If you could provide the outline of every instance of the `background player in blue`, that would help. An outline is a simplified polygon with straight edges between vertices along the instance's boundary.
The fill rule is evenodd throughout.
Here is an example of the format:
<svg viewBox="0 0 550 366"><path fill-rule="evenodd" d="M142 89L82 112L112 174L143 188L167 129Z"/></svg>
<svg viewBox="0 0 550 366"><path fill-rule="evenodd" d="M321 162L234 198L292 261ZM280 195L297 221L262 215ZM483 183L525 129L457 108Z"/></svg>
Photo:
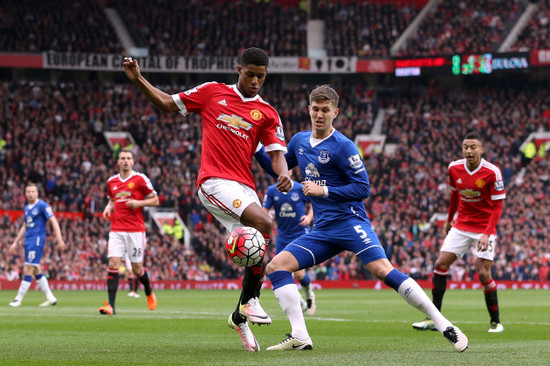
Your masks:
<svg viewBox="0 0 550 366"><path fill-rule="evenodd" d="M291 323L292 331L281 343L267 348L267 350L290 350L313 349L313 343L308 333L303 314L300 307L299 292L292 276L292 272L321 263L345 250L353 251L363 262L368 270L390 287L396 290L406 302L429 316L436 324L437 329L451 342L457 351L462 352L468 347L468 339L462 332L441 314L424 291L413 279L394 268L388 259L368 219L363 200L369 196L370 186L366 169L356 147L351 140L335 130L332 124L339 112L338 105L338 93L327 85L315 88L310 95L308 108L313 130L298 133L291 139L286 156L289 169L299 165L303 179L303 193L311 198L315 219L315 225L311 232L300 237L291 243L268 264L267 273L273 285L274 293L280 305Z"/></svg>
<svg viewBox="0 0 550 366"><path fill-rule="evenodd" d="M275 220L277 224L276 247L276 254L280 253L286 246L289 243L310 231L310 225L313 219L313 211L310 207L310 202L309 198L305 196L302 190L302 185L296 181L293 181L293 188L287 193L280 192L276 187L276 184L269 186L264 197L263 206L267 213L272 207L275 212ZM305 269L294 272L294 277L299 281L304 293L306 300L300 297L301 309L309 315L314 315L316 309L315 298L311 284L311 280ZM306 208L310 210L306 213Z"/></svg>
<svg viewBox="0 0 550 366"><path fill-rule="evenodd" d="M37 185L33 183L29 183L25 188L25 195L28 203L25 207L24 212L24 222L17 235L13 243L9 249L12 254L16 253L18 243L24 236L25 256L25 264L23 272L24 276L15 299L8 304L13 307L20 306L24 296L30 287L33 274L40 288L46 294L46 301L40 304L40 306L49 306L57 304L57 300L52 293L49 287L48 281L41 271L40 263L43 253L46 237L46 226L47 222L51 223L57 242L59 249L64 250L65 246L59 225L54 215L50 206L42 200L38 200L38 189Z"/></svg>

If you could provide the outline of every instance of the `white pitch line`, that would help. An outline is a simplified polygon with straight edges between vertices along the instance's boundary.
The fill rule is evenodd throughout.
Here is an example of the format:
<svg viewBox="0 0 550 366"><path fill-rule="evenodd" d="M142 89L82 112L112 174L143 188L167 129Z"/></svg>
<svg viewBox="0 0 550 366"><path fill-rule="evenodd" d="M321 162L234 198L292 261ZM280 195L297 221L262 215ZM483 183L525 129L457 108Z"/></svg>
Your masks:
<svg viewBox="0 0 550 366"><path fill-rule="evenodd" d="M175 311L161 310L153 313L147 310L122 310L122 313L115 314L115 317L124 319L129 318L134 318L133 314L138 314L139 318L162 319L211 319L216 318L225 319L228 313L206 312L197 312ZM306 317L306 321L337 322L381 323L403 323L407 324L414 320L389 320L367 319L368 318L358 319L328 318L321 317ZM56 312L38 313L35 312L23 315L27 317L34 317L38 318L45 317L62 317L67 318L71 317L88 318L103 317L99 313L95 314L85 313L68 313ZM505 322L504 325L532 325L549 326L550 322ZM484 324L487 322L465 321L458 321L457 324ZM0 316L13 316L15 311L0 311ZM282 317L272 316L275 319L283 319Z"/></svg>

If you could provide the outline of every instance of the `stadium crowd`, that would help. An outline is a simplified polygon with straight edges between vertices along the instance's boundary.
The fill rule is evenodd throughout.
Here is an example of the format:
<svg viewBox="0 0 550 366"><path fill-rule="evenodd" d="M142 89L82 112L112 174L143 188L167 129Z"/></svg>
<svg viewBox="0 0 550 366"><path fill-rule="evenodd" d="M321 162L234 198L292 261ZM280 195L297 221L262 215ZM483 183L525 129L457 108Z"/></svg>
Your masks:
<svg viewBox="0 0 550 366"><path fill-rule="evenodd" d="M178 212L192 232L190 249L171 235L163 235L153 224L149 230L146 263L152 280L236 278L242 269L228 262L224 249L225 231L199 203L195 183L200 165L201 133L199 117L160 114L130 83L111 83L92 78L79 82L7 81L0 83L0 182L1 186L0 217L0 279L19 280L23 263L22 252L13 258L7 250L22 223L22 216L12 222L10 212L24 208L24 184L29 181L39 182L41 195L56 212L80 213L57 217L69 248L62 253L48 245L44 257L46 274L53 279L103 279L106 266L106 249L109 224L99 216L106 202L106 179L116 173L116 154L105 141L103 131L131 131L137 151L136 170L146 172L158 193L162 206ZM334 126L348 137L370 133L380 109L385 111L382 132L395 154L376 152L365 158L373 195L364 202L391 261L418 280L429 278L443 236L437 221L429 221L435 213L447 212L446 168L450 161L460 158L460 151L454 148L467 130L477 130L486 140L487 159L500 166L506 183L507 199L499 227L499 238L494 278L499 279L548 279L550 248L548 155L540 156L529 162L521 158L520 145L531 132L550 129L550 94L547 85L463 86L460 91L429 86L373 88L358 80L346 79L338 85L341 112ZM266 49L273 56L307 56L307 15L305 2L258 1L250 8L251 0L161 1L128 0L118 1L55 0L46 2L5 0L0 3L0 52L86 52L122 54L122 47L104 12L104 6L116 6L132 34L153 55L232 56L252 44ZM441 1L434 13L426 18L401 55L413 56L491 51L501 42L526 5L524 1L463 0L458 2ZM317 14L325 23L326 49L329 56L389 57L389 49L421 9L401 2L351 1L319 0ZM287 141L297 132L309 128L307 95L314 85L305 84L287 85L279 75L270 76L261 94L276 108L285 124ZM538 9L512 48L516 50L549 48L550 0L538 1ZM366 279L372 277L349 252L309 270L313 279ZM451 268L453 279L473 279L473 256L466 256ZM260 198L273 181L254 161L252 167ZM163 85L162 89L174 93L195 85Z"/></svg>
<svg viewBox="0 0 550 366"><path fill-rule="evenodd" d="M114 29L107 20L102 6L97 1L81 0L52 0L48 1L32 0L21 1L17 0L3 0L0 4L0 51L19 52L38 52L47 51L66 52L121 53L123 49Z"/></svg>
<svg viewBox="0 0 550 366"><path fill-rule="evenodd" d="M149 55L233 56L251 44L264 48L271 56L307 56L307 38L308 16L306 1L261 1L245 0L226 2L221 0L189 1L167 0L161 1L127 0L118 1L80 0L25 1L5 0L0 5L0 50L11 52L41 52L46 51L69 52L106 53L121 54L124 50L105 12L105 7L115 7L137 46L148 49ZM440 1L435 11L422 20L419 29L398 56L420 56L493 51L500 45L525 8L527 1L462 0L458 2ZM421 10L416 2L338 1L318 1L318 7L312 12L325 23L325 48L329 56L390 57L390 48ZM550 1L538 2L538 8L511 50L548 49L550 40L548 30Z"/></svg>
<svg viewBox="0 0 550 366"><path fill-rule="evenodd" d="M519 35L517 40L510 50L515 51L524 52L535 49L550 49L550 0L546 0L544 1L539 1L536 12L529 21L527 25Z"/></svg>
<svg viewBox="0 0 550 366"><path fill-rule="evenodd" d="M115 157L102 135L102 131L131 131L139 149L135 169L147 173L159 195L161 205L178 211L192 232L191 251L171 235L162 235L154 225L150 229L145 263L153 280L237 278L241 269L228 261L224 251L225 231L201 206L196 195L195 181L200 163L200 119L194 116L165 115L154 109L131 85L89 81L80 83L6 82L0 85L3 124L0 128L0 183L3 187L1 210L22 210L25 200L22 190L26 181L33 180L41 184L41 196L58 212L84 213L74 218L59 217L61 229L69 247L63 254L49 245L44 257L46 274L53 279L103 279L106 262L106 248L109 224L98 215L106 203L105 190L107 178L116 173ZM368 212L392 262L417 279L430 278L443 230L429 220L434 213L447 213L446 167L450 161L460 158L459 144L461 136L470 129L478 130L486 140L487 158L502 167L508 196L498 230L500 236L495 269L496 279L548 279L548 260L550 256L548 201L548 156L538 157L523 167L519 145L530 132L548 126L544 112L550 110L547 87L470 87L460 94L435 88L413 89L399 93L392 89L366 89L358 82L349 81L339 88L341 113L335 127L350 137L370 131L379 108L384 108L386 115L383 128L388 143L396 145L395 155L377 153L364 157L371 181L372 196L366 202ZM264 98L277 107L285 124L287 140L299 130L308 128L307 95L310 85L283 87L280 79L274 76L263 92ZM313 279L367 279L371 277L354 255L344 254L309 271ZM6 251L22 222L21 216L14 224L7 215L0 219L0 278L19 279L23 255L11 256ZM467 256L452 268L453 279L472 279L473 257ZM272 181L254 161L252 166L260 198ZM185 86L164 86L170 92L185 90Z"/></svg>
<svg viewBox="0 0 550 366"><path fill-rule="evenodd" d="M437 9L423 20L416 34L412 39L408 40L406 49L400 52L400 56L414 56L449 55L460 53L469 53L494 52L525 8L526 2L513 0L494 1L490 0L462 0L458 2L444 1L439 3Z"/></svg>
<svg viewBox="0 0 550 366"><path fill-rule="evenodd" d="M236 50L243 50L252 43L268 51L271 55L284 56L303 56L307 54L306 48L307 16L306 11L297 7L284 6L275 1L255 3L252 7L249 1L235 1L227 2L219 0L195 1L185 1L169 0L161 3L141 0L125 0L116 3L122 15L126 14L130 27L139 34L151 54L199 56L234 56Z"/></svg>
<svg viewBox="0 0 550 366"><path fill-rule="evenodd" d="M394 4L388 3L382 4L374 2L363 1L355 2L351 1L347 3L339 2L331 2L321 3L319 9L319 16L325 23L326 48L328 56L389 57L391 47L397 39L419 12L414 4L399 7Z"/></svg>

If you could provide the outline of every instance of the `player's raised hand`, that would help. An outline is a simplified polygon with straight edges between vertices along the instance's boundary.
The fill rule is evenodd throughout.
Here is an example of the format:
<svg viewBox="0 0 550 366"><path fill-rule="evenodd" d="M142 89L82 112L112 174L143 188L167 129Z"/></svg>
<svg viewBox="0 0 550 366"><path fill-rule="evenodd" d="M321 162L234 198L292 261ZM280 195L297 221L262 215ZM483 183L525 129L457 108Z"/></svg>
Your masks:
<svg viewBox="0 0 550 366"><path fill-rule="evenodd" d="M123 63L124 70L127 76L132 82L138 79L141 74L139 65L137 60L132 58L133 57L125 57Z"/></svg>
<svg viewBox="0 0 550 366"><path fill-rule="evenodd" d="M292 189L293 183L289 175L290 174L280 174L277 180L277 184L276 187L279 191L284 193L288 192Z"/></svg>

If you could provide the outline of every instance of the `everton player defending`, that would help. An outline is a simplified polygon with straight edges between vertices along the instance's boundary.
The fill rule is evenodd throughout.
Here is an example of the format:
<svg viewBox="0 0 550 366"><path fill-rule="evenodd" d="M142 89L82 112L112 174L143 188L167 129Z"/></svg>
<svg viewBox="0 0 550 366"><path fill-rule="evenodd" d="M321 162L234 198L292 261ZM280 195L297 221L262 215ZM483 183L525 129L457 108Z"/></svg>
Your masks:
<svg viewBox="0 0 550 366"><path fill-rule="evenodd" d="M119 268L126 255L130 258L132 270L144 287L148 306L151 311L155 310L157 306L157 300L155 295L152 291L147 272L143 267L143 261L146 237L143 215L143 206L156 206L160 203L158 197L148 177L133 170L134 158L131 149L123 148L119 154L117 162L120 173L109 178L107 182L109 201L103 212L103 217L112 221L109 235L108 250L109 266L107 276L108 302L104 301L104 305L98 309L101 314L115 315L115 302L119 281Z"/></svg>
<svg viewBox="0 0 550 366"><path fill-rule="evenodd" d="M293 186L289 193L282 193L277 190L275 185L271 185L266 191L263 204L264 209L268 212L273 207L275 214L275 220L277 224L276 249L277 254L283 250L287 244L310 231L310 225L313 220L313 211L311 207L306 215L306 208L310 206L310 199L302 192L302 184L293 180ZM294 277L299 281L304 293L306 300L300 297L301 309L309 315L314 315L316 310L315 297L311 284L311 280L305 269L303 269L294 273Z"/></svg>
<svg viewBox="0 0 550 366"><path fill-rule="evenodd" d="M451 195L447 221L444 227L446 236L434 269L432 296L436 308L441 309L443 297L446 290L447 278L449 268L456 259L463 256L475 244L476 267L484 292L485 300L490 317L490 327L489 332L503 332L504 328L500 323L497 293L497 287L491 275L491 267L495 252L496 238L496 226L501 216L505 191L501 172L499 168L482 158L484 150L483 143L479 134L472 132L465 136L462 143L462 151L464 158L450 163L448 171ZM432 319L428 318L424 321L412 324L413 328L421 330L429 329L433 330L437 328ZM458 214L453 226L453 220L458 209Z"/></svg>
<svg viewBox="0 0 550 366"><path fill-rule="evenodd" d="M444 337L451 342L457 351L462 352L468 347L467 337L439 312L419 285L412 279L394 268L388 260L367 216L363 200L369 196L370 187L366 169L354 143L333 128L333 121L339 113L337 92L327 85L315 88L310 95L310 104L308 108L312 125L312 131L304 131L295 135L289 143L286 156L289 168L299 165L304 180L302 189L305 195L310 197L315 217L315 225L311 232L300 237L291 243L268 264L267 273L273 285L275 295L291 324L291 333L279 344L267 348L267 350L305 350L313 348L313 343L308 333L299 301L300 295L292 277L292 272L321 263L345 250L353 251L363 262L368 270L390 287L396 290L406 302L431 317Z"/></svg>
<svg viewBox="0 0 550 366"><path fill-rule="evenodd" d="M27 204L24 209L24 222L12 244L9 249L10 253L16 253L18 243L24 236L25 256L25 263L23 271L23 279L21 283L17 294L14 300L8 304L12 307L16 307L20 306L24 296L30 287L33 274L37 283L46 296L46 301L40 304L40 306L47 306L56 305L57 301L50 288L47 279L43 274L41 270L40 263L46 241L46 226L47 222L51 223L57 242L59 249L64 251L65 247L65 243L62 237L59 225L54 215L50 206L42 200L38 199L38 189L37 185L33 183L29 183L25 188L25 195L27 200Z"/></svg>
<svg viewBox="0 0 550 366"><path fill-rule="evenodd" d="M284 154L287 148L279 114L257 94L267 77L269 58L263 50L251 47L243 52L237 71L239 75L237 85L229 85L213 82L208 82L181 93L170 95L152 86L141 74L137 61L125 57L124 68L127 76L156 107L167 113L179 112L184 116L190 113L199 113L202 118L202 139L201 166L197 181L198 195L205 208L230 232L241 226L251 226L260 231L268 244L272 230L272 219L262 208L255 190L255 181L250 169L253 155L258 145L261 141L272 160L272 169L279 175L277 189L286 193L292 186ZM249 351L258 351L260 347L248 325L247 319L253 323L270 324L271 320L260 305L258 297L265 273L265 263L245 268L241 295L235 311L228 317L228 325L239 334L244 348Z"/></svg>

